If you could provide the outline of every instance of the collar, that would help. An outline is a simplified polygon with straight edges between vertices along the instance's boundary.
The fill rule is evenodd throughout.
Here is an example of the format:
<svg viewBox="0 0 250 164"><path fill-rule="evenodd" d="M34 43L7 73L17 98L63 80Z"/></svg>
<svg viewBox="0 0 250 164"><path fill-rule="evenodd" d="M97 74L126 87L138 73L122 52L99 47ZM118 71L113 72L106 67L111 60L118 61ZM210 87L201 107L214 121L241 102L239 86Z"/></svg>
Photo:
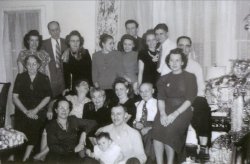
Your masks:
<svg viewBox="0 0 250 164"><path fill-rule="evenodd" d="M170 39L168 38L161 44L163 45L168 44L170 41Z"/></svg>

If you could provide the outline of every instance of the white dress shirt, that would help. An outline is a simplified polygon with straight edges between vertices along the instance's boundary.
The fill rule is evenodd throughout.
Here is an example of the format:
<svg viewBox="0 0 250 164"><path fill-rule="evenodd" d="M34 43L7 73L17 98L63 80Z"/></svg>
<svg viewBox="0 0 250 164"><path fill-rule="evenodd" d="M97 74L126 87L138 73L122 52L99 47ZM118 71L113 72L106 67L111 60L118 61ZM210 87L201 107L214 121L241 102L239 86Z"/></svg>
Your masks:
<svg viewBox="0 0 250 164"><path fill-rule="evenodd" d="M187 66L185 70L188 72L195 74L198 88L198 91L197 96L199 96L204 97L205 93L205 86L203 73L201 65L190 56L192 55L189 55L188 60Z"/></svg>
<svg viewBox="0 0 250 164"><path fill-rule="evenodd" d="M161 59L159 68L157 70L161 75L162 76L167 74L172 71L170 69L167 65L165 61L165 60L167 56L171 50L176 48L176 43L173 42L169 39L168 39L164 41L161 46L162 48L161 52L161 56L160 59Z"/></svg>
<svg viewBox="0 0 250 164"><path fill-rule="evenodd" d="M51 37L51 42L53 51L54 59L56 59L56 46L57 44L56 39L52 38ZM61 47L60 39L57 39L57 40L59 44L60 49Z"/></svg>
<svg viewBox="0 0 250 164"><path fill-rule="evenodd" d="M154 119L157 113L157 100L154 98L152 98L148 100L146 104L147 114L147 121L154 121ZM137 107L136 110L136 121L140 121L140 120L142 116L142 112L145 101L143 100L140 101L135 103L136 107Z"/></svg>

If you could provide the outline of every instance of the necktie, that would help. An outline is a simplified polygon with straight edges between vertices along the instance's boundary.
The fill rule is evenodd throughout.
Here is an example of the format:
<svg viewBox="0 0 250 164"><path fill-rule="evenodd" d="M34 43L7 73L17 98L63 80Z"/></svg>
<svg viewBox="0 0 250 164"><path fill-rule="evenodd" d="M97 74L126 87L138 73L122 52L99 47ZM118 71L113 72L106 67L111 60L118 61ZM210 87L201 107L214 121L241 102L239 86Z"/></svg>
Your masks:
<svg viewBox="0 0 250 164"><path fill-rule="evenodd" d="M157 65L157 69L159 69L161 64L162 56L162 46L160 45L158 49L157 47L157 52L159 55L159 57Z"/></svg>
<svg viewBox="0 0 250 164"><path fill-rule="evenodd" d="M56 40L56 59L55 60L57 69L58 68L60 68L61 60L61 51L60 46L58 40Z"/></svg>
<svg viewBox="0 0 250 164"><path fill-rule="evenodd" d="M148 116L146 105L147 102L145 101L143 105L142 114L142 118L141 116L140 122L144 125L147 120L147 114Z"/></svg>

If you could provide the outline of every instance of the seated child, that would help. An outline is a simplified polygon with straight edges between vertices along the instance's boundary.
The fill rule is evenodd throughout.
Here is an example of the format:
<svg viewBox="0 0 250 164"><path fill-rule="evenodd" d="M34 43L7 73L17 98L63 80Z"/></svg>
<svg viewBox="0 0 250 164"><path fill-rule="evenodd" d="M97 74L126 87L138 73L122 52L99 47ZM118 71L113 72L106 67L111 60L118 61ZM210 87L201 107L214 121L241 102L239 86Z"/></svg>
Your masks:
<svg viewBox="0 0 250 164"><path fill-rule="evenodd" d="M157 113L157 101L153 96L154 91L153 86L151 83L144 83L140 85L139 92L142 99L141 101L135 103L137 109L136 114L136 118L134 122L134 128L138 129L141 132L145 150L146 156L152 160L156 159L155 158L153 144L151 134L152 124Z"/></svg>
<svg viewBox="0 0 250 164"><path fill-rule="evenodd" d="M123 156L121 150L121 148L114 143L111 139L109 133L104 132L100 132L96 137L97 143L98 144L94 146L94 150L93 154L89 149L86 150L86 154L91 157L96 159L97 160L102 164L122 164Z"/></svg>

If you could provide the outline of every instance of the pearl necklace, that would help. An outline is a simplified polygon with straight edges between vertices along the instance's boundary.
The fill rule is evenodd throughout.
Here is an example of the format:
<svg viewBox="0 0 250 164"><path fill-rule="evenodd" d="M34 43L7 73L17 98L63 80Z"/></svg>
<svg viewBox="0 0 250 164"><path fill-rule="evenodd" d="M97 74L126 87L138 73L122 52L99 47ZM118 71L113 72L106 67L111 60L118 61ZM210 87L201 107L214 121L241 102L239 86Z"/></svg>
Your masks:
<svg viewBox="0 0 250 164"><path fill-rule="evenodd" d="M148 51L149 56L151 57L153 62L158 62L159 56L159 54L157 52L156 55L151 54L151 53L152 52Z"/></svg>

